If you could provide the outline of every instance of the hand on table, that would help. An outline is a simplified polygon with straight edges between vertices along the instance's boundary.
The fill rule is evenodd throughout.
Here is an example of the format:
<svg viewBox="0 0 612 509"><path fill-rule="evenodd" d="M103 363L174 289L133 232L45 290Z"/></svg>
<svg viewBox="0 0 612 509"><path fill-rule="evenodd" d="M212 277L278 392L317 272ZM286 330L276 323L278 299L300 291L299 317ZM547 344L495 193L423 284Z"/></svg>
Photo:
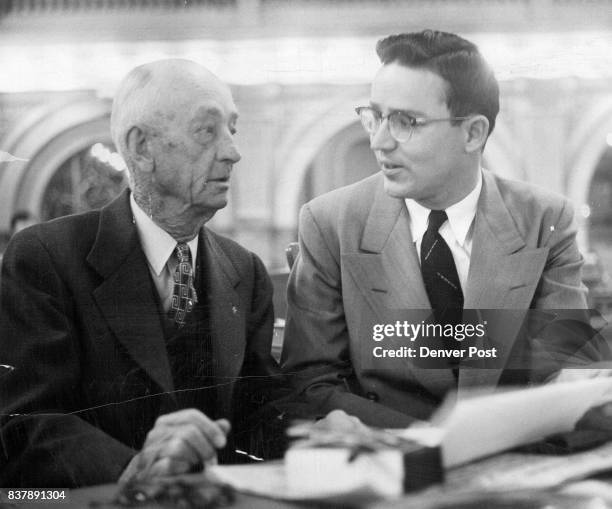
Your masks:
<svg viewBox="0 0 612 509"><path fill-rule="evenodd" d="M118 482L124 482L135 479L142 480L149 478L182 474L190 471L199 465L216 462L216 450L223 448L226 444L226 437L230 429L230 424L225 418L213 421L197 409L186 409L161 416L156 420L154 427L149 431L142 449L131 461L121 476Z"/></svg>
<svg viewBox="0 0 612 509"><path fill-rule="evenodd" d="M314 428L318 427L322 429L337 431L357 431L370 429L358 418L348 414L342 410L333 410L327 414L324 418L319 420L313 427Z"/></svg>

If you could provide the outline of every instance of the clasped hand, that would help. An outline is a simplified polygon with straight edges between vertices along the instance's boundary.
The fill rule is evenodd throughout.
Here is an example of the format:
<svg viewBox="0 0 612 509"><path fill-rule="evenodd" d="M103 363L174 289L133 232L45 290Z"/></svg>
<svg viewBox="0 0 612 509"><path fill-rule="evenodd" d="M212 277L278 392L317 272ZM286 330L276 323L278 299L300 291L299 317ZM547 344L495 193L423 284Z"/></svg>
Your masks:
<svg viewBox="0 0 612 509"><path fill-rule="evenodd" d="M194 409L186 409L160 416L156 421L154 426L148 433L142 449L130 462L118 481L125 482L135 480L144 480L155 477L177 475L189 472L200 466L216 462L216 450L224 447L227 442L226 437L230 430L230 424L225 418L214 421L198 410Z"/></svg>

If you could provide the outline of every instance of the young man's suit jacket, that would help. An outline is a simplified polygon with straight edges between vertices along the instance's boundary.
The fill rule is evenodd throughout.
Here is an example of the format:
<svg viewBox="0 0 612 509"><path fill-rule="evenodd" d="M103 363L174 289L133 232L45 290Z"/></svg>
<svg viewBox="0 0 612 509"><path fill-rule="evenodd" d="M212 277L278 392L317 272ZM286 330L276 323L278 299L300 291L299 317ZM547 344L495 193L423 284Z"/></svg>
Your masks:
<svg viewBox="0 0 612 509"><path fill-rule="evenodd" d="M13 366L13 371L0 373L0 439L0 486L79 486L116 481L133 455L137 452L159 415L180 409L174 388L154 286L130 210L128 192L101 210L59 219L24 230L15 236L5 253L1 284L0 363ZM260 258L231 241L203 228L199 242L209 283L207 290L214 376L217 383L215 418L228 417L244 449L258 427L247 419L252 410L260 408L278 380L278 367L270 355L273 321L272 286Z"/></svg>
<svg viewBox="0 0 612 509"><path fill-rule="evenodd" d="M342 409L368 424L389 427L406 426L416 418L427 419L449 389L458 387L451 368L430 369L418 367L412 359L375 358L372 353L375 346L411 347L429 345L424 339L412 343L406 338L376 342L372 338L374 324L393 324L403 316L417 323L431 314L430 304L423 284L417 252L411 236L407 209L403 200L389 197L383 189L383 176L379 173L360 182L318 197L302 208L299 226L300 251L290 277L288 289L288 316L281 364L294 386L310 403L315 414L323 415L334 409ZM584 310L586 290L581 281L582 258L577 248L571 207L562 197L522 183L505 180L483 170L483 186L473 227L473 241L467 287L463 289L466 309L507 310L497 315L487 327L487 333L501 349L503 358L494 360L492 369L460 369L458 391L470 386L493 387L500 382L502 370L498 368L508 357L525 317L523 310ZM556 340L563 355L584 354L581 358L601 358L581 338L571 337L569 346L563 344L555 328L528 353L528 362L542 367ZM471 345L478 341L465 339L465 343Z"/></svg>

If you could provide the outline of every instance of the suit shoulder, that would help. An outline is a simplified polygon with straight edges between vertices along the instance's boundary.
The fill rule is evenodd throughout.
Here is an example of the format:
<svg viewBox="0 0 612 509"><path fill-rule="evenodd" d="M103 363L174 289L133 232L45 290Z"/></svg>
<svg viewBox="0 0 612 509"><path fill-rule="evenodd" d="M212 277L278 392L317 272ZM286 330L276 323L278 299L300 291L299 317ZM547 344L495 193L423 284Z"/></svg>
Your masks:
<svg viewBox="0 0 612 509"><path fill-rule="evenodd" d="M215 232L209 228L205 228L206 235L218 245L239 270L246 266L251 266L254 262L263 266L263 263L257 255L241 245L237 242L229 238Z"/></svg>
<svg viewBox="0 0 612 509"><path fill-rule="evenodd" d="M357 182L328 192L316 197L306 204L316 215L330 212L335 215L342 215L343 211L350 210L352 214L368 208L363 206L372 202L373 197L377 188L382 186L382 177L379 172Z"/></svg>
<svg viewBox="0 0 612 509"><path fill-rule="evenodd" d="M569 200L561 194L531 183L512 180L496 176L494 176L497 186L504 201L510 209L532 217L535 217L546 212L559 212L566 208L571 208Z"/></svg>
<svg viewBox="0 0 612 509"><path fill-rule="evenodd" d="M498 193L497 200L501 199L503 206L511 218L522 238L535 246L542 246L561 238L559 234L573 236L576 231L576 224L573 207L569 200L560 194L529 183L519 182L498 177L494 177ZM556 232L553 238L551 232Z"/></svg>
<svg viewBox="0 0 612 509"><path fill-rule="evenodd" d="M14 249L19 251L35 244L42 244L50 252L56 252L66 250L72 250L73 252L88 251L95 239L99 218L99 210L62 217L28 227L15 234L11 239L7 248L7 252Z"/></svg>

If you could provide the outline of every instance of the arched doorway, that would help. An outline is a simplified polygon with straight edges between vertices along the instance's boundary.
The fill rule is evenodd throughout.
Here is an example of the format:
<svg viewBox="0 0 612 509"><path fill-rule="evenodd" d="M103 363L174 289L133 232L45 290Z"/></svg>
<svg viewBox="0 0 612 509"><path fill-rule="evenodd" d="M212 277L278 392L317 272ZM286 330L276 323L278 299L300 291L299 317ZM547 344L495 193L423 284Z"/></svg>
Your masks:
<svg viewBox="0 0 612 509"><path fill-rule="evenodd" d="M353 123L340 130L323 145L309 166L305 174L298 203L303 204L315 197L329 191L358 181L378 171L378 165L369 145L369 139L359 123Z"/></svg>
<svg viewBox="0 0 612 509"><path fill-rule="evenodd" d="M83 91L68 97L64 96L27 112L18 124L11 126L9 133L1 142L2 150L18 157L20 162L0 162L0 255L9 241L12 218L27 217L29 222L44 221L64 215L81 212L102 206L118 194L127 184L126 172L121 171L122 162L114 150L109 130L110 102Z"/></svg>
<svg viewBox="0 0 612 509"><path fill-rule="evenodd" d="M24 164L17 166L0 165L0 230L7 232L12 214L19 210L24 210L43 220L100 206L122 189L125 184L125 174L114 169L111 160L117 165L117 155L112 156L114 149L110 139L109 126L110 103L93 96L85 98L80 93L75 99L56 102L32 112L18 125L11 129L11 136L2 141L2 145L9 152L27 160ZM93 191L94 183L100 191Z"/></svg>
<svg viewBox="0 0 612 509"><path fill-rule="evenodd" d="M82 150L71 156L63 163L59 167L50 178L40 199L40 219L44 221L65 215L78 213L99 208L108 203L122 191L127 185L126 171L123 162L111 143L104 143L98 142L93 145Z"/></svg>
<svg viewBox="0 0 612 509"><path fill-rule="evenodd" d="M609 283L609 275L612 271L612 147L608 146L602 151L601 157L595 168L588 193L587 209L588 235L590 250L596 258L596 270L591 274L586 274L587 279L591 278L593 286Z"/></svg>

